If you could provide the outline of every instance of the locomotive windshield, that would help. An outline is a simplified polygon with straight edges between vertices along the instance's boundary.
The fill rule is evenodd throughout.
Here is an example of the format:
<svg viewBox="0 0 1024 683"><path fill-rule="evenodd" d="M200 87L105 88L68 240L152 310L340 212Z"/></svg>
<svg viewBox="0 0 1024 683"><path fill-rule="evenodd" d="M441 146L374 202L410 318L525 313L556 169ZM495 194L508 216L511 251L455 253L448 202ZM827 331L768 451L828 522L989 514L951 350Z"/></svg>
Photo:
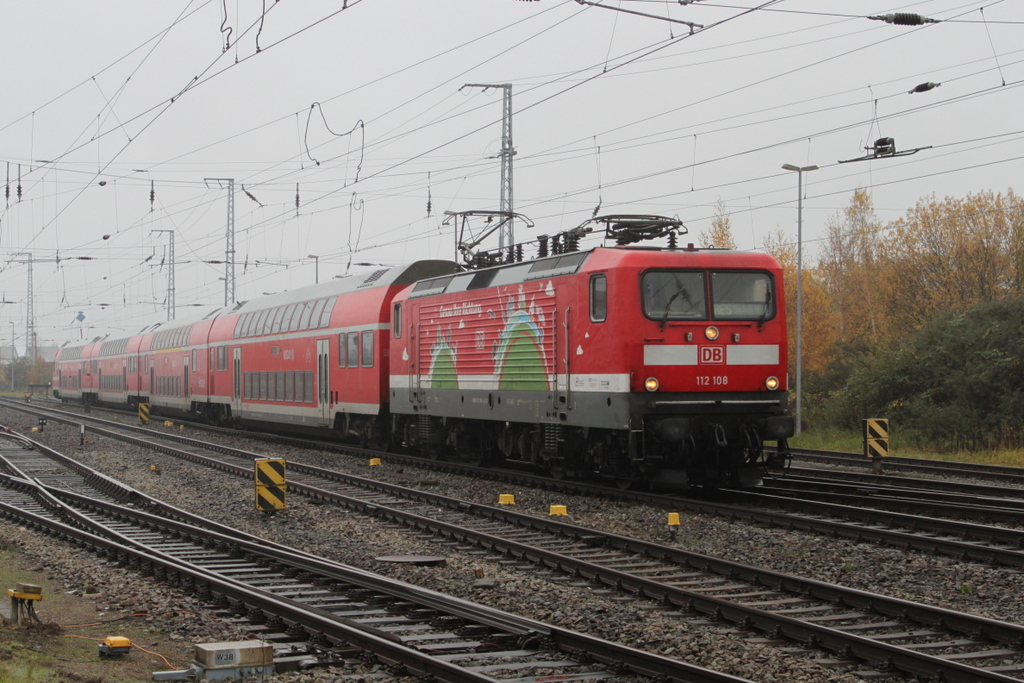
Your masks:
<svg viewBox="0 0 1024 683"><path fill-rule="evenodd" d="M649 271L643 275L642 284L644 313L650 318L661 321L674 320L699 320L707 318L707 307L705 293L705 276L703 272L674 271Z"/></svg>
<svg viewBox="0 0 1024 683"><path fill-rule="evenodd" d="M688 320L709 320L707 297L707 273L700 271L647 271L642 278L643 311L647 317L660 322ZM774 316L775 307L771 276L767 273L746 271L712 271L710 275L711 313L710 318L716 320L749 320L764 321Z"/></svg>
<svg viewBox="0 0 1024 683"><path fill-rule="evenodd" d="M774 316L774 297L772 292L770 276L766 273L745 271L746 272L713 272L711 276L712 306L712 317L717 320L766 320Z"/></svg>

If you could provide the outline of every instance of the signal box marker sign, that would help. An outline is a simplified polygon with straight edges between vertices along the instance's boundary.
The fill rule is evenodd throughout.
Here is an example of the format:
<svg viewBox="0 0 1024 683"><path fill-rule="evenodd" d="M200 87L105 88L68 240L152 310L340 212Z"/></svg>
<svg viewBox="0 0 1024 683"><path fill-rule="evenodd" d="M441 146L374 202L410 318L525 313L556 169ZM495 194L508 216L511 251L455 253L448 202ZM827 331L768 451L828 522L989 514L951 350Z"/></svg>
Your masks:
<svg viewBox="0 0 1024 683"><path fill-rule="evenodd" d="M889 419L873 418L863 420L864 428L864 432L865 456L871 458L877 458L889 456Z"/></svg>
<svg viewBox="0 0 1024 683"><path fill-rule="evenodd" d="M286 508L286 461L282 459L259 459L254 461L255 481L255 506L258 511L274 511Z"/></svg>

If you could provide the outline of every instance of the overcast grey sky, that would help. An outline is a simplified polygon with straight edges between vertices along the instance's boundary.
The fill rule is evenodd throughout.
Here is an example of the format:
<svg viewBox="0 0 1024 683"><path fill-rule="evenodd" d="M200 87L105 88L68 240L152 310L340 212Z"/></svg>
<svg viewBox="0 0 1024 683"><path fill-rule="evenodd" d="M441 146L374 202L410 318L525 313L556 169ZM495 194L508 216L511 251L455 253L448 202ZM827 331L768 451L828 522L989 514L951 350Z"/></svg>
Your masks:
<svg viewBox="0 0 1024 683"><path fill-rule="evenodd" d="M784 163L822 167L805 176L804 246L813 260L829 217L842 210L857 187L869 189L880 219L895 219L922 197L1015 189L1024 164L1024 6L1006 0L901 2L817 0L704 2L601 0L606 5L654 16L642 17L566 0L366 0L332 1L195 0L3 3L0 121L0 174L10 168L9 197L0 208L0 292L0 339L10 339L11 321L24 348L28 252L32 254L39 342L126 335L165 317L167 232L175 231L178 319L223 303L224 258L227 193L204 178L236 179L236 286L238 300L314 283L317 254L320 279L421 258L453 258L453 237L442 212L498 208L501 92L459 88L469 82L513 85L516 210L530 217L537 227L516 226L517 240L574 227L594 212L678 215L696 236L707 228L720 200L727 208L740 249L760 250L768 233L780 230L796 240L796 175L780 169ZM883 135L895 138L897 149L933 146L913 156L838 165ZM918 13L940 22L902 27L865 17L896 12ZM942 85L927 92L907 92L926 81Z"/></svg>

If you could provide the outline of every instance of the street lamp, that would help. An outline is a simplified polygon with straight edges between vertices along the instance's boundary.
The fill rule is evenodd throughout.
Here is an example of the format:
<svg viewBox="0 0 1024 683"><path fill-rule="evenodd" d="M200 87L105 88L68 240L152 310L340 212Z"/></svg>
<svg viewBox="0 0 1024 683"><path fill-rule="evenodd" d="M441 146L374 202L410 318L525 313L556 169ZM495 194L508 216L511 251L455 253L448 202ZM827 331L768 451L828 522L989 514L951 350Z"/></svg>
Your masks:
<svg viewBox="0 0 1024 683"><path fill-rule="evenodd" d="M316 277L315 281L318 285L319 278L318 276L319 268L318 269L319 262L319 256L310 254L307 258L311 258L315 260L315 277Z"/></svg>
<svg viewBox="0 0 1024 683"><path fill-rule="evenodd" d="M790 164L783 164L782 169L789 171L795 171L798 175L798 242L796 322L796 420L795 432L797 436L801 433L802 409L802 173L818 170L819 166L811 165L802 167Z"/></svg>

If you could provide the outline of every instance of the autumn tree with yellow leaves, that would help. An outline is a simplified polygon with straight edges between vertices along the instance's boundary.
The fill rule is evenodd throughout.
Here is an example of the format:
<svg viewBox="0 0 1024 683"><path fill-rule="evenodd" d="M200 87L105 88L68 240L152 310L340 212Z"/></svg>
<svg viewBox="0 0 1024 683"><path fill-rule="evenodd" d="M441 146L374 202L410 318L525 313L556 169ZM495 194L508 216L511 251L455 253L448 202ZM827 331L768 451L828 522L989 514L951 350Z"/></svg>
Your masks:
<svg viewBox="0 0 1024 683"><path fill-rule="evenodd" d="M828 222L828 237L816 268L805 269L804 352L805 390L810 384L820 401L806 402L810 419L853 427L866 416L892 416L905 431L928 443L953 448L977 448L997 445L1024 446L1024 430L1017 427L1020 407L1024 406L1024 387L1017 386L1024 363L1024 330L1017 329L1024 314L1024 201L1011 190L1004 193L985 191L959 198L923 198L902 217L886 224L875 218L869 193L858 189L845 211ZM823 287L822 301L812 305L808 298L808 269ZM786 276L790 301L795 288Z"/></svg>

